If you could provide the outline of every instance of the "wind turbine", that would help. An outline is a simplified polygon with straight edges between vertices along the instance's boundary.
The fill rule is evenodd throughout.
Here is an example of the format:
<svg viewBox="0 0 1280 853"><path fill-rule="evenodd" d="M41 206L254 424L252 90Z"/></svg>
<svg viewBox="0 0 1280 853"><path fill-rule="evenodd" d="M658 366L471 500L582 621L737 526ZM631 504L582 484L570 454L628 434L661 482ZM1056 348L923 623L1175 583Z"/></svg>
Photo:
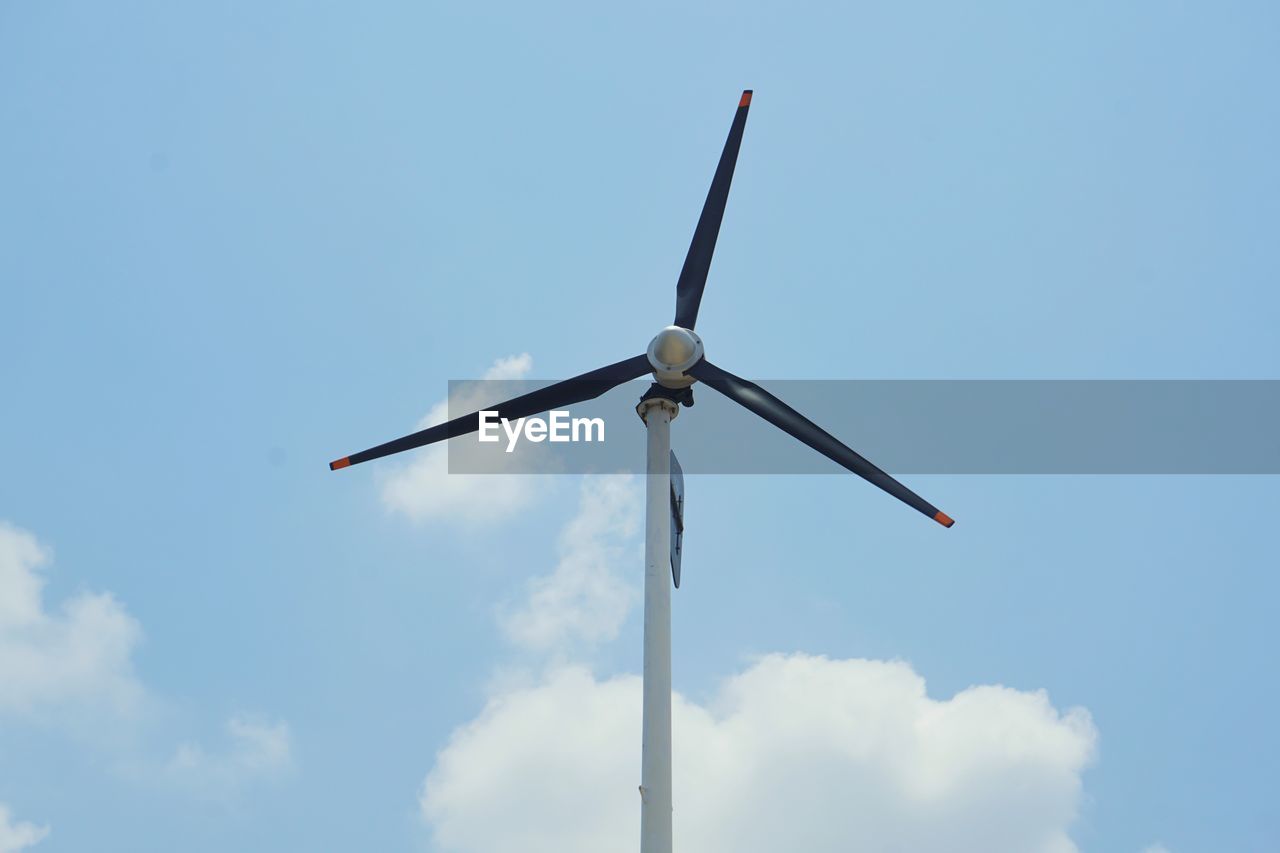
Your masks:
<svg viewBox="0 0 1280 853"><path fill-rule="evenodd" d="M592 399L625 382L651 373L656 379L636 408L647 427L647 445L642 762L641 785L641 853L670 853L672 846L670 587L666 579L672 506L670 424L682 405L693 406L692 385L701 381L884 491L948 528L954 520L769 392L707 361L702 341L694 329L726 203L753 92L747 89L742 95L677 284L675 320L650 341L647 352L530 392L490 408L511 421ZM480 412L475 412L330 462L331 471L478 431Z"/></svg>

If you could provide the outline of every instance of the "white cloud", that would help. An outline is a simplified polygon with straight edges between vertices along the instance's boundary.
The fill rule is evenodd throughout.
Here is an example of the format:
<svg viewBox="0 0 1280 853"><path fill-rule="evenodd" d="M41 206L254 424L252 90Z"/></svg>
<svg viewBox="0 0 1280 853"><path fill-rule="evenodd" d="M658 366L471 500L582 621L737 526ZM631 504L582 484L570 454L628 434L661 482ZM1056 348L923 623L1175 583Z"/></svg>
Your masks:
<svg viewBox="0 0 1280 853"><path fill-rule="evenodd" d="M17 853L35 845L44 839L49 833L49 828L45 826L37 826L28 822L15 822L8 806L4 803L0 803L0 853Z"/></svg>
<svg viewBox="0 0 1280 853"><path fill-rule="evenodd" d="M614 639L639 595L636 586L626 580L618 567L630 564L639 565L641 554L634 548L641 506L640 492L631 476L619 476L583 478L577 515L560 534L560 561L553 573L528 581L525 601L519 607L507 610L501 618L502 628L509 639L524 649L543 652L568 651L578 644L595 644Z"/></svg>
<svg viewBox="0 0 1280 853"><path fill-rule="evenodd" d="M1071 853L1077 849L1067 833L1081 803L1081 776L1095 754L1097 735L1086 710L1057 711L1044 693L978 685L945 699L928 697L924 680L908 663L770 654L723 682L706 703L673 696L675 831L680 848L706 851L831 853L853 849L982 853ZM550 575L529 582L523 604L503 616L500 627L523 649L544 652L552 663L540 674L495 679L482 714L455 731L424 781L419 804L441 850L457 853L496 853L520 847L582 853L634 850L638 837L641 679L632 674L600 678L584 666L564 662L563 653L613 639L637 597L617 571L641 560L628 548L642 509L632 482L585 482L579 511L561 535L561 562Z"/></svg>
<svg viewBox="0 0 1280 853"><path fill-rule="evenodd" d="M212 752L195 743L186 743L180 746L167 767L167 775L177 781L211 794L225 795L254 780L280 777L292 767L292 737L288 724L282 721L270 722L255 717L234 716L226 722L227 743L222 750Z"/></svg>
<svg viewBox="0 0 1280 853"><path fill-rule="evenodd" d="M1077 850L1066 832L1079 806L1082 771L1094 755L1096 735L1087 712L1077 708L1060 715L1042 693L980 685L942 701L927 697L924 680L906 663L831 659L800 654L768 656L724 683L705 706L677 695L673 700L675 832L682 847L704 851L841 853L851 849L993 853L1065 853ZM420 804L443 850L488 853L525 847L579 853L633 850L637 838L641 680L633 674L599 681L582 667L554 669L540 683L494 696L477 720L455 732L425 782Z"/></svg>
<svg viewBox="0 0 1280 853"><path fill-rule="evenodd" d="M382 483L382 499L385 507L417 521L435 520L476 525L500 521L527 507L536 495L542 478L532 474L449 474L449 443L442 442L413 451L403 462L387 463L391 470ZM447 422L451 408L455 414L502 402L491 398L493 389L480 385L463 385L451 389L451 398L437 403L415 428L420 429ZM532 367L531 355L525 354L497 359L484 375L483 380L515 380L527 377ZM507 459L500 451L489 453L494 446L481 446L474 442L455 442L454 454L474 454L477 465L482 459L486 469L512 470L516 458ZM521 464L527 464L537 453L527 448L518 455Z"/></svg>
<svg viewBox="0 0 1280 853"><path fill-rule="evenodd" d="M33 535L0 520L0 710L29 719L72 723L72 730L100 732L105 712L124 716L132 726L154 718L130 712L159 709L133 672L132 655L142 636L140 624L108 593L77 592L54 609L45 604L42 568L50 562L50 553ZM123 759L117 766L125 776L145 776L186 783L196 792L227 792L250 778L278 775L291 766L291 741L288 725L239 716L227 722L228 745L222 751L210 752L196 744L184 743L167 763L135 757ZM28 823L12 824L7 808L0 802L0 853L20 850L40 841L49 830Z"/></svg>
<svg viewBox="0 0 1280 853"><path fill-rule="evenodd" d="M1167 847L1160 843L1157 843L1152 845L1148 846L1143 849L1142 853L1170 853Z"/></svg>
<svg viewBox="0 0 1280 853"><path fill-rule="evenodd" d="M142 637L140 626L109 593L81 592L65 600L56 611L47 610L43 598L44 581L39 571L51 558L32 534L0 521L0 711L31 712L88 705L120 712L132 710L144 694L132 670L132 653Z"/></svg>

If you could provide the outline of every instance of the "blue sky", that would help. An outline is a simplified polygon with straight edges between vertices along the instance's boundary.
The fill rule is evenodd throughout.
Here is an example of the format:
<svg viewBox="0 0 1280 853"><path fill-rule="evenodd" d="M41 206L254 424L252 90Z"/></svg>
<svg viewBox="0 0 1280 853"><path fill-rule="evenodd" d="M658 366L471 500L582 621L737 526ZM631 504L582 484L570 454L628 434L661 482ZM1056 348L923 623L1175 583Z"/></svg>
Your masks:
<svg viewBox="0 0 1280 853"><path fill-rule="evenodd" d="M78 648L94 663L49 682L0 683L0 801L40 850L482 849L482 840L447 845L419 793L454 731L523 677L539 685L557 663L511 634L530 582L565 563L583 512L576 480L534 485L522 505L472 521L398 513L384 498L393 465L329 474L327 460L410 430L458 378L479 377L499 358L529 353L534 376L559 378L637 353L670 317L676 276L741 88L756 93L698 328L712 358L741 375L763 378L1275 378L1280 125L1274 90L1280 17L1268 3L1128 3L752 7L660 3L625 12L584 5L509 6L0 3L0 437L8 449L0 496L11 549L7 579L45 578L38 617L0 627L0 658L37 647L55 664ZM712 705L720 683L770 653L906 662L939 701L977 684L1045 692L1054 709L1086 708L1097 733L1064 827L1082 851L1259 851L1278 837L1270 773L1280 750L1272 721L1277 481L1265 477L912 477L911 485L959 521L948 533L850 477L693 477L683 587L675 596L676 689ZM621 612L571 654L600 679L639 671L639 625L634 609ZM621 590L641 577L627 525L606 520L595 539Z"/></svg>

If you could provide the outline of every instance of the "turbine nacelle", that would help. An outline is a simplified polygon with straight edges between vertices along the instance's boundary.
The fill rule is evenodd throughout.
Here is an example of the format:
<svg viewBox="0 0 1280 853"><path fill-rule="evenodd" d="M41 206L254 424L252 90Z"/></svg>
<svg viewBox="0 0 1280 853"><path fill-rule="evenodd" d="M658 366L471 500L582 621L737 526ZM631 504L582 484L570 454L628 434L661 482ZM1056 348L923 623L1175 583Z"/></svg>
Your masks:
<svg viewBox="0 0 1280 853"><path fill-rule="evenodd" d="M704 357L704 348L700 338L694 331L672 324L664 329L651 341L647 351L647 356L657 382L665 388L680 389L689 387L697 380L685 372Z"/></svg>

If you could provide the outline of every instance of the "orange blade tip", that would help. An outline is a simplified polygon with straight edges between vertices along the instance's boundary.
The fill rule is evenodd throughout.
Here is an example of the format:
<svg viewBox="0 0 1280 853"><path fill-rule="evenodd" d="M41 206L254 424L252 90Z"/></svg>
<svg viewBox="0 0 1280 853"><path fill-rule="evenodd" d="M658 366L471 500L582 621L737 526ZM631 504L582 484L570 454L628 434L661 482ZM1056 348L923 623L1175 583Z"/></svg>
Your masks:
<svg viewBox="0 0 1280 853"><path fill-rule="evenodd" d="M752 98L753 90L744 90L739 105L740 108L749 106Z"/></svg>
<svg viewBox="0 0 1280 853"><path fill-rule="evenodd" d="M954 520L939 510L934 516L934 520L941 524L945 527L949 528L954 524Z"/></svg>
<svg viewBox="0 0 1280 853"><path fill-rule="evenodd" d="M344 457L344 458L331 462L329 466L331 470L336 470L350 466L351 463L349 457Z"/></svg>

